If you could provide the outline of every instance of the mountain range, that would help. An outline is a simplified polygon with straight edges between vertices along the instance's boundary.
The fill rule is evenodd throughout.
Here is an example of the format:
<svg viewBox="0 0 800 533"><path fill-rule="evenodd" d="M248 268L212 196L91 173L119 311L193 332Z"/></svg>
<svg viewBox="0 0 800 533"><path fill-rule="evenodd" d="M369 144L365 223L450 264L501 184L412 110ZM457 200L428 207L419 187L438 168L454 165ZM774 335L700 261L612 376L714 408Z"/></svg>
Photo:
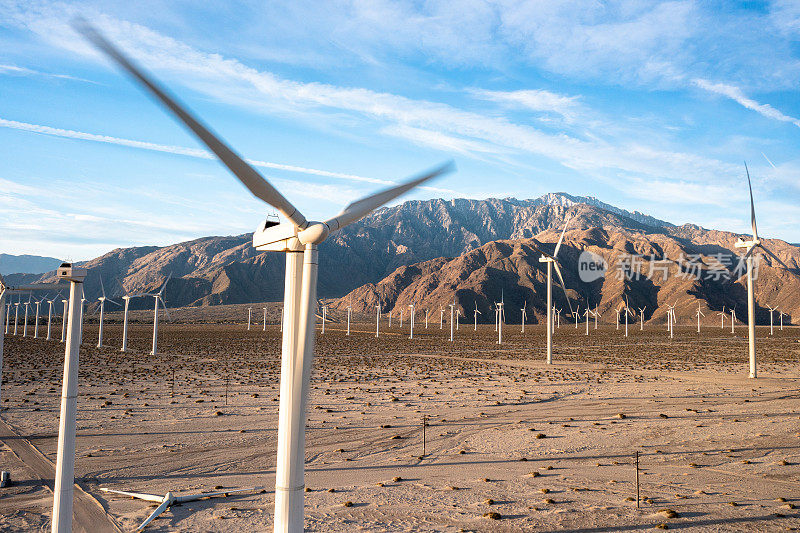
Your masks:
<svg viewBox="0 0 800 533"><path fill-rule="evenodd" d="M438 309L456 300L457 307L471 318L476 303L484 321L494 320L491 305L503 297L509 321L527 304L531 321L537 321L544 311L544 264L540 263L537 247L551 253L565 222L571 218L560 256L570 300L568 304L559 287L553 294L558 308L596 306L604 313L617 308L627 298L631 308L644 308L645 320L664 318L666 304L678 303L678 316L691 317L699 307L705 313L736 307L738 318L745 317L743 285L736 270L736 234L687 224L678 226L640 213L623 210L589 197L553 193L534 199L468 199L409 201L396 206L382 208L330 237L320 248L319 295L335 310L350 306L363 313L374 313L376 303L386 310L403 308L413 302L420 308ZM108 294L137 293L155 289L171 274L166 293L167 304L175 307L274 301L282 299L284 260L281 254L257 252L252 246L251 235L208 237L164 247L119 248L83 264L90 272L86 282L87 299L99 297L101 275ZM800 248L783 241L767 239L764 243L794 271L778 268L767 258L762 261L756 288L759 321L765 320L766 305L776 306L800 321ZM580 279L576 264L584 249L603 257L610 267L605 277L587 283ZM621 275L614 268L633 254L642 272L668 272L666 280ZM9 283L52 280L51 274L7 277ZM686 268L701 271L700 280L686 275ZM727 266L716 263L723 255L732 258ZM132 305L150 305L141 299L132 301Z"/></svg>

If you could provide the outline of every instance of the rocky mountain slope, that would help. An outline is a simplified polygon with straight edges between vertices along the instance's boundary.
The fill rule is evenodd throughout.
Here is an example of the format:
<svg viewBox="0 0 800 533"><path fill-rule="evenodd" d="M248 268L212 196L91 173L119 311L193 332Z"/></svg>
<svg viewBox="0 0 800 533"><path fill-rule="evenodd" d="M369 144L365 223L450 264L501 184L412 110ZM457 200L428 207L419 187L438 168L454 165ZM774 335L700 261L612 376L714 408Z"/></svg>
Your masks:
<svg viewBox="0 0 800 533"><path fill-rule="evenodd" d="M554 303L566 321L570 306L583 314L587 307L599 310L603 322L615 322L616 312L626 301L638 317L643 313L645 321L666 321L667 305L674 305L680 324L694 323L698 307L705 316L701 320L707 324L719 324L721 310L736 309L738 322L746 318L746 287L742 276L744 271L734 246L736 235L725 232L710 231L694 226L656 228L641 225L630 219L598 218L594 208L584 205L570 207L575 228L567 231L560 255L569 303L560 287L554 287ZM522 306L526 307L530 323L540 322L546 310L546 267L537 248L552 253L559 236L558 230L547 229L534 238L494 241L454 258L440 258L400 267L378 283L365 284L341 298L327 302L334 317L349 305L358 313L373 314L378 304L384 312L407 313L412 302L423 318L426 310L438 321L442 308L449 317L449 303L454 302L465 322L472 322L477 307L479 322L493 322L495 303L503 299L507 321L520 323ZM777 306L795 322L800 321L800 249L781 241L771 240L764 242L794 271L787 271L766 256L760 258L755 291L758 323L769 323L769 307ZM605 259L608 268L605 276L592 281L582 280L578 269L579 259L585 250Z"/></svg>
<svg viewBox="0 0 800 533"><path fill-rule="evenodd" d="M394 207L383 208L334 235L320 247L319 297L334 298L393 276L403 267L425 270L426 261L444 273L446 261L440 257L465 258L459 278L486 276L492 286L473 288L475 292L483 291L487 302L495 297L491 291L499 278L509 280L509 296L512 292L515 263L528 253L532 280L541 267L536 256L523 243L535 238L542 242L554 242L567 216L573 218L567 246L564 250L565 265L581 246L607 249L609 241L616 243L610 249L631 250L651 246L657 251L667 247L676 252L713 254L721 250L732 251L737 234L704 229L693 225L676 226L640 213L621 210L595 199L558 193L531 200L501 199L473 200L469 199L410 201ZM131 293L155 290L171 273L166 295L169 306L190 306L272 301L282 299L284 258L281 254L260 253L252 248L250 234L230 237L208 237L164 247L140 247L115 250L84 264L90 271L86 284L87 297L94 300L99 294L99 280L102 275L108 294L121 295L121 284ZM772 249L794 269L800 265L799 249L775 240ZM592 291L568 281L568 285L592 302L597 298L613 299L612 285ZM483 264L470 253L480 251L488 258L499 257L508 251L509 257L494 264L489 258ZM382 302L392 307L406 288L401 283L394 288L395 298L386 297ZM531 302L537 304L538 285L531 285ZM131 301L134 307L150 306L150 302L141 299ZM410 271L403 274L405 280L413 277ZM476 272L468 273L470 265L475 266Z"/></svg>
<svg viewBox="0 0 800 533"><path fill-rule="evenodd" d="M6 275L16 273L24 273L39 274L47 272L54 269L60 265L61 261L57 258L29 255L15 255L0 253L0 275Z"/></svg>

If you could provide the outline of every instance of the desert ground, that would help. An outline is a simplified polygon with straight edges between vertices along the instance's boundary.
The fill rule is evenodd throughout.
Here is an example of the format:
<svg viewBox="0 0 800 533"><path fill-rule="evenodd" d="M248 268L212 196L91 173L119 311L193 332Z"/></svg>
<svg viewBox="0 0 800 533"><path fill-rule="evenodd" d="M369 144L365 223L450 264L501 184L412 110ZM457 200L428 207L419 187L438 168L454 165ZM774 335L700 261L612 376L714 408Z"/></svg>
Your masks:
<svg viewBox="0 0 800 533"><path fill-rule="evenodd" d="M636 531L656 528L695 531L774 531L800 528L800 328L787 327L770 337L768 327L757 328L760 378L748 380L746 328L739 324L734 334L709 320L699 335L690 324L679 325L670 339L663 324L631 325L629 336L607 323L585 335L584 324L562 322L554 337L554 365L544 365L544 330L542 325L505 325L503 345L498 345L494 325L461 324L451 344L448 324L440 331L437 315L427 328L418 314L413 341L394 316L391 330L383 319L381 337L376 340L374 318L361 317L347 337L344 322L327 324L325 335L318 334L308 413L305 526L308 531ZM254 308L254 327L213 318L202 324L196 311L170 311L179 322L160 324L159 355L148 356L152 327L143 321L130 325L130 352L120 354L121 326L113 313L105 332L105 348L97 349L97 323L87 323L81 352L76 473L77 484L102 507L113 527L129 532L148 516L156 505L102 492L106 488L158 494L264 487L254 492L175 505L148 526L147 531L263 531L271 528L277 427L280 334L274 307L263 332L260 307ZM4 531L49 531L53 479L41 470L55 459L64 346L58 342L7 335L2 386L2 419L11 432L3 432L0 465L11 473L14 486L0 490L0 528ZM637 509L635 454L638 450L641 500ZM42 455L39 467L32 464L24 446ZM428 420L423 454L423 416Z"/></svg>

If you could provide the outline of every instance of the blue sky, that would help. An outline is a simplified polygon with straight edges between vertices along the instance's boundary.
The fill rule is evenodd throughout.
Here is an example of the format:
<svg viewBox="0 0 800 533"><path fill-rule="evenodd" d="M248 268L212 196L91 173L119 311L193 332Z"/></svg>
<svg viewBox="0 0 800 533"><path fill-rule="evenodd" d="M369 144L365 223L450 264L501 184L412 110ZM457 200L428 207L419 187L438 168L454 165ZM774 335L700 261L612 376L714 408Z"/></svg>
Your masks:
<svg viewBox="0 0 800 533"><path fill-rule="evenodd" d="M327 218L348 203L393 181L454 157L460 170L405 198L506 197L529 198L556 191L595 196L609 203L671 221L739 232L747 232L749 208L742 160L750 165L761 234L800 243L800 97L800 2L778 2L400 1L261 2L115 1L60 2L0 0L0 252L88 259L120 246L168 244L201 236L250 233L270 209L254 199L168 115L69 27L70 18L82 14L149 70L276 185L309 218Z"/></svg>

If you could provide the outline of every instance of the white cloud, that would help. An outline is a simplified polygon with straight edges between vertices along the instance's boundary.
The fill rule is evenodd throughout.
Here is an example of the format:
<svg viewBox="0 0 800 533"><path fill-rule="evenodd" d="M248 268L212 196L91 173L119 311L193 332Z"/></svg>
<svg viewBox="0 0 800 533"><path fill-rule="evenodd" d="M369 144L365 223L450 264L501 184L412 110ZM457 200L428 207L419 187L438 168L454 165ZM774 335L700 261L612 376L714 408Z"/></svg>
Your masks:
<svg viewBox="0 0 800 533"><path fill-rule="evenodd" d="M703 79L694 79L693 83L697 86L709 92L725 96L735 101L744 107L752 110L768 118L793 124L800 127L800 119L786 115L768 104L762 104L744 95L740 88L730 85L722 83L716 83Z"/></svg>
<svg viewBox="0 0 800 533"><path fill-rule="evenodd" d="M38 76L84 82L89 83L96 84L96 82L82 78L64 74L50 73L39 71L25 67L21 67L14 65L0 64L0 74L23 76Z"/></svg>
<svg viewBox="0 0 800 533"><path fill-rule="evenodd" d="M480 89L471 89L469 93L478 98L492 101L515 107L519 107L534 111L541 112L555 113L569 119L573 119L580 106L579 97L561 95L546 90L536 89L509 91L495 91Z"/></svg>

